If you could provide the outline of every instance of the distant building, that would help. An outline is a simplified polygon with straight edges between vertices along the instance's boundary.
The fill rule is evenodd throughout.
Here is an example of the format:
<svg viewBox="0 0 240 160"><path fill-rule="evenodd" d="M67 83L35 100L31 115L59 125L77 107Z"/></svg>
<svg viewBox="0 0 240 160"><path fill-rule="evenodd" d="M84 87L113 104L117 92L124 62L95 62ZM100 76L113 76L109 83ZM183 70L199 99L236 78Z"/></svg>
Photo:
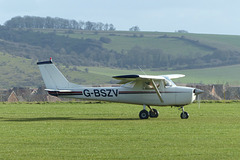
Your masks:
<svg viewBox="0 0 240 160"><path fill-rule="evenodd" d="M174 32L181 33L190 33L188 31L184 30L178 30Z"/></svg>
<svg viewBox="0 0 240 160"><path fill-rule="evenodd" d="M12 91L7 100L9 102L18 102L19 100L17 97L16 93L13 91Z"/></svg>

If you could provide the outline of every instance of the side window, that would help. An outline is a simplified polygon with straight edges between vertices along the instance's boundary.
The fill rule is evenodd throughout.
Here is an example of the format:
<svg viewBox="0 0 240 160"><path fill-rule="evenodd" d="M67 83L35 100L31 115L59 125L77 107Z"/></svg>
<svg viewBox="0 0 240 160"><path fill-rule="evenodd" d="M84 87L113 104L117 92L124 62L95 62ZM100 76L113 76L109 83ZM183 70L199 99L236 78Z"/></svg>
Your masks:
<svg viewBox="0 0 240 160"><path fill-rule="evenodd" d="M132 82L129 82L125 84L122 85L122 87L129 88L133 88L135 86L136 82L134 81L130 81Z"/></svg>
<svg viewBox="0 0 240 160"><path fill-rule="evenodd" d="M144 89L154 89L154 87L152 83L153 82L145 82ZM158 89L160 86L160 82L155 82Z"/></svg>
<svg viewBox="0 0 240 160"><path fill-rule="evenodd" d="M145 82L144 89L153 89L153 86L151 82Z"/></svg>
<svg viewBox="0 0 240 160"><path fill-rule="evenodd" d="M165 82L165 87L169 87L172 86L171 82L166 79L165 78L164 84Z"/></svg>

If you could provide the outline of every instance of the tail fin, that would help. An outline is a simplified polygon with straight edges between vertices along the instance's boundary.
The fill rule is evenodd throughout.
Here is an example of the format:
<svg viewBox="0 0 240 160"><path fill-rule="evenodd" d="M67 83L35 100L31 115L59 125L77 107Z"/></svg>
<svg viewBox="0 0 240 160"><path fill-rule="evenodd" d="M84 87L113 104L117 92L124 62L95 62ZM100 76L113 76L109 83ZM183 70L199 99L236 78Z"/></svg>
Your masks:
<svg viewBox="0 0 240 160"><path fill-rule="evenodd" d="M52 62L51 58L50 61L48 61L38 62L37 64L39 68L43 79L46 87L46 89L60 90L63 89L73 89L75 87L79 87L81 86L73 83L70 83L58 69Z"/></svg>

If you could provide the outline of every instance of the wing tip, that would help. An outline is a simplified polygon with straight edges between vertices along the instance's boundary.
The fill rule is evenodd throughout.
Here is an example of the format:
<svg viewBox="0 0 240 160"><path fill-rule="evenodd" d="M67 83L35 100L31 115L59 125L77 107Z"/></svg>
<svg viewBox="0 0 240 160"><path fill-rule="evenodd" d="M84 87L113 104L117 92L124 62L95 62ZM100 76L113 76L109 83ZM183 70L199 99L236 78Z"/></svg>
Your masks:
<svg viewBox="0 0 240 160"><path fill-rule="evenodd" d="M37 62L37 65L48 64L52 64L52 61L40 61L42 62Z"/></svg>

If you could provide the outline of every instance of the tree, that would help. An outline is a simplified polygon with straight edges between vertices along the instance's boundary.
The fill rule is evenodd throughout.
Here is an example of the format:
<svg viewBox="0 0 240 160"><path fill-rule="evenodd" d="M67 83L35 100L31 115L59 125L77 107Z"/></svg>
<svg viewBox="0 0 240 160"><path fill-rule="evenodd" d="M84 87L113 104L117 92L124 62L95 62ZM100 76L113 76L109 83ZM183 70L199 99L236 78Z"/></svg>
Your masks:
<svg viewBox="0 0 240 160"><path fill-rule="evenodd" d="M129 31L140 31L140 28L138 26L134 26L130 28Z"/></svg>
<svg viewBox="0 0 240 160"><path fill-rule="evenodd" d="M38 28L45 29L43 28L60 29L77 29L81 30L100 31L104 30L107 31L115 31L116 29L113 24L110 24L106 23L106 24L99 22L91 22L89 21L85 22L81 21L77 22L76 20L71 20L55 17L57 18L47 17L46 18L33 16L28 16L20 17L22 16L18 16L16 17L15 17L10 20L6 21L4 25L7 27L14 28Z"/></svg>
<svg viewBox="0 0 240 160"><path fill-rule="evenodd" d="M115 31L116 29L113 24L110 24L109 27L109 31Z"/></svg>
<svg viewBox="0 0 240 160"><path fill-rule="evenodd" d="M102 31L104 26L104 24L100 22L99 22L95 25L97 25L97 30Z"/></svg>
<svg viewBox="0 0 240 160"><path fill-rule="evenodd" d="M84 25L85 25L84 21L79 21L78 24L78 29L83 30L84 29Z"/></svg>
<svg viewBox="0 0 240 160"><path fill-rule="evenodd" d="M109 24L107 23L103 26L103 30L107 31L109 28Z"/></svg>
<svg viewBox="0 0 240 160"><path fill-rule="evenodd" d="M93 30L94 24L92 22L88 21L85 23L85 27L84 30Z"/></svg>

